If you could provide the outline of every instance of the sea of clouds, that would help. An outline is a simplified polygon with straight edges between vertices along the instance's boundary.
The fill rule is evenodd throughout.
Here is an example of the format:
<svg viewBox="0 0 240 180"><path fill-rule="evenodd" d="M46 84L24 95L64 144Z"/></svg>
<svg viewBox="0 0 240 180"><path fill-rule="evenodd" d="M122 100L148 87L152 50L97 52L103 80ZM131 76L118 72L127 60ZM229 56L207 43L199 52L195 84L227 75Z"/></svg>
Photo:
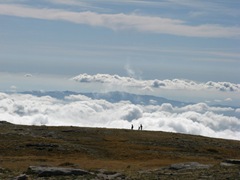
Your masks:
<svg viewBox="0 0 240 180"><path fill-rule="evenodd" d="M223 92L240 92L240 84L237 84L229 82L217 82L209 81L205 83L196 82L191 80L178 79L168 80L170 79L161 80L157 79L153 80L143 80L132 77L127 77L116 75L104 74L100 74L90 75L85 73L74 77L71 79L77 82L84 83L96 83L109 84L125 86L130 87L138 87L144 89L152 90L152 92L154 88L170 89L189 90L215 90Z"/></svg>
<svg viewBox="0 0 240 180"><path fill-rule="evenodd" d="M174 132L207 136L220 138L240 140L240 121L239 116L240 112L240 108L222 107L211 107L204 103L200 103L179 107L175 107L171 104L153 105L147 105L133 104L128 101L123 101L112 103L105 100L96 100L83 95L69 95L62 99L58 99L48 96L39 97L28 94L17 94L0 93L0 120L4 120L15 124L34 125L73 126L96 127L119 128L130 129L132 123L136 130L141 123L144 130L150 130ZM226 114L237 114L235 116Z"/></svg>

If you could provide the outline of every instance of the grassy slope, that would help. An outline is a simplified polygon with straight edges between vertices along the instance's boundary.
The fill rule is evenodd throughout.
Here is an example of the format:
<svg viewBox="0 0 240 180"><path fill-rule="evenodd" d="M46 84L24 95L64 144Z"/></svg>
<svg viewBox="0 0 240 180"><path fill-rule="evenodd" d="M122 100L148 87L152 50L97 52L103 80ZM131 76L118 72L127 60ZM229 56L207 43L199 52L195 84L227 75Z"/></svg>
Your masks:
<svg viewBox="0 0 240 180"><path fill-rule="evenodd" d="M206 164L219 164L223 159L230 158L240 159L240 141L236 141L210 138L200 136L196 136L173 133L142 131L135 131L119 129L92 128L70 127L22 126L0 122L0 167L10 169L18 172L22 172L26 170L29 165L49 165L58 166L63 165L86 169L104 169L120 171L130 171L135 172L141 170L157 168L175 163L195 161Z"/></svg>

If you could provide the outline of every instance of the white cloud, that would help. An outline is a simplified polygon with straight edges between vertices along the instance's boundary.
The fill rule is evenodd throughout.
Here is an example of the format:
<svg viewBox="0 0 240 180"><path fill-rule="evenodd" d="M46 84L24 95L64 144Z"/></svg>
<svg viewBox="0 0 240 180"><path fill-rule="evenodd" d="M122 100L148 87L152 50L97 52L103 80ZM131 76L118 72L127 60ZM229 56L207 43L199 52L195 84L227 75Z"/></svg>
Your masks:
<svg viewBox="0 0 240 180"><path fill-rule="evenodd" d="M94 5L93 2L86 1L84 2L85 1L73 0L44 0L48 3L51 3L57 5L62 5L67 6L78 7L82 9L86 9L101 10L105 10L105 8L101 8Z"/></svg>
<svg viewBox="0 0 240 180"><path fill-rule="evenodd" d="M182 1L174 0L167 0L173 7L173 5L178 6L183 6L183 7L192 9L197 10L196 13L196 15L204 14L206 13L214 15L224 15L224 16L228 15L233 16L238 16L239 14L239 10L238 12L237 6L233 6L227 5L225 1L194 1L194 3L193 4L192 0L180 0Z"/></svg>
<svg viewBox="0 0 240 180"><path fill-rule="evenodd" d="M129 105L125 106L120 109L119 109L118 113L121 114L121 119L125 120L130 121L141 118L142 116L142 111L138 106L134 105Z"/></svg>
<svg viewBox="0 0 240 180"><path fill-rule="evenodd" d="M125 77L117 75L103 74L90 75L86 74L81 74L77 76L72 78L74 81L82 83L102 83L123 86L128 87L138 87L144 89L148 89L152 91L153 88L171 89L192 90L214 90L222 92L240 92L240 84L236 84L228 82L214 82L210 81L206 83L200 83L189 80L175 79L171 80L165 79L167 80L157 80L159 79L151 80L139 80L132 77Z"/></svg>
<svg viewBox="0 0 240 180"><path fill-rule="evenodd" d="M227 98L223 101L233 101L232 98Z"/></svg>
<svg viewBox="0 0 240 180"><path fill-rule="evenodd" d="M48 96L38 97L30 95L16 94L10 94L0 93L0 110L1 120L5 120L15 124L38 125L68 125L77 126L98 127L121 128L125 128L130 129L132 123L135 128L142 124L145 130L157 130L201 135L214 137L240 140L240 119L233 116L228 116L221 114L224 112L235 111L230 108L210 107L202 103L190 105L180 108L171 106L171 104L153 105L146 106L133 104L127 101L122 101L114 104L104 100L94 100L81 95L72 95L68 96L63 100L58 100ZM235 113L239 112L238 108Z"/></svg>
<svg viewBox="0 0 240 180"><path fill-rule="evenodd" d="M206 83L206 87L209 88L215 88L221 91L239 91L240 87L240 84L235 84L228 82L214 82L210 81Z"/></svg>
<svg viewBox="0 0 240 180"><path fill-rule="evenodd" d="M131 68L129 64L126 64L124 67L124 68L126 71L129 77L134 77L132 78L136 77L136 75L135 71Z"/></svg>
<svg viewBox="0 0 240 180"><path fill-rule="evenodd" d="M71 95L64 98L67 100L76 101L78 100L79 101L88 101L92 99L88 97L83 95Z"/></svg>
<svg viewBox="0 0 240 180"><path fill-rule="evenodd" d="M226 6L226 3L220 1L216 2L202 1L195 1L194 3L190 0L183 0L179 1L173 0L158 1L148 0L127 0L121 1L107 0L103 0L100 2L96 0L92 0L90 3L88 0L83 0L80 2L77 0L45 0L49 2L55 2L53 3L59 4L83 6L93 6L95 2L96 3L101 4L101 3L106 4L106 3L110 4L119 5L129 5L140 6L147 7L145 6L154 7L164 7L169 9L171 8L175 10L180 8L181 9L182 7L186 9L187 8L193 10L197 10L197 12L196 13L190 12L191 15L191 13L199 15L199 14L203 14L202 10L203 11L210 14L214 13L214 15L218 14L219 15L228 15L235 16L239 15L239 11L238 11L237 7L231 6L232 7Z"/></svg>
<svg viewBox="0 0 240 180"><path fill-rule="evenodd" d="M162 104L160 109L158 110L169 112L173 112L174 109L172 105L168 103L163 103L165 104Z"/></svg>
<svg viewBox="0 0 240 180"><path fill-rule="evenodd" d="M12 92L16 92L17 88L15 85L12 85L10 88Z"/></svg>
<svg viewBox="0 0 240 180"><path fill-rule="evenodd" d="M25 73L24 77L30 78L34 76L31 74L26 74Z"/></svg>
<svg viewBox="0 0 240 180"><path fill-rule="evenodd" d="M77 0L47 0L45 1L50 2L56 4L70 5L75 6L84 6L82 7L90 6L88 4L82 1L83 2L81 2Z"/></svg>
<svg viewBox="0 0 240 180"><path fill-rule="evenodd" d="M211 107L204 103L196 103L198 104L188 105L184 107L178 109L181 111L187 111L202 112L212 111L215 112L219 112L230 111L228 112L234 111L234 109L229 107Z"/></svg>
<svg viewBox="0 0 240 180"><path fill-rule="evenodd" d="M89 75L85 73L86 74L81 74L77 76L72 78L72 80L79 82L88 83L96 82L97 83L105 83L120 84L127 83L127 85L132 86L136 86L140 85L145 82L144 81L142 82L134 78L130 77L124 77L117 75L103 74Z"/></svg>
<svg viewBox="0 0 240 180"><path fill-rule="evenodd" d="M126 14L122 13L116 14L102 14L88 11L82 12L77 12L62 10L63 9L35 8L30 6L26 6L15 4L0 4L0 14L5 15L21 17L26 18L32 18L50 20L61 20L79 24L86 24L92 26L97 26L109 28L115 30L134 30L142 32L159 33L177 35L181 36L200 37L240 37L240 28L236 26L237 27L227 27L214 24L189 25L188 22L183 21L178 19L162 18L162 17L132 14Z"/></svg>

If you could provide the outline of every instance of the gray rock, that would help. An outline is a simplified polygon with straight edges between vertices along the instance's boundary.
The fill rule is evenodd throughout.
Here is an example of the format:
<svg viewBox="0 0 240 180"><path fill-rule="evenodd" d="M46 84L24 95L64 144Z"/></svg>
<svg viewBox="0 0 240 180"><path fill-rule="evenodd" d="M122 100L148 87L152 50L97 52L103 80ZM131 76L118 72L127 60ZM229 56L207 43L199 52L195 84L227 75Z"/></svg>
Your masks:
<svg viewBox="0 0 240 180"><path fill-rule="evenodd" d="M211 165L207 165L201 164L197 162L188 162L186 163L173 164L168 168L171 170L175 170L190 169L194 169L209 168L210 166Z"/></svg>
<svg viewBox="0 0 240 180"><path fill-rule="evenodd" d="M36 174L40 177L44 177L57 176L69 176L74 175L76 176L89 174L89 172L81 169L68 168L56 167L50 167L34 166L30 166L28 169L27 173L30 174Z"/></svg>
<svg viewBox="0 0 240 180"><path fill-rule="evenodd" d="M221 166L225 166L230 167L231 166L235 166L235 164L225 163L226 162L221 162L220 164Z"/></svg>
<svg viewBox="0 0 240 180"><path fill-rule="evenodd" d="M109 175L103 174L97 174L97 178L99 179L110 180L119 180L127 178L125 177L126 176L120 173L116 173L116 174Z"/></svg>
<svg viewBox="0 0 240 180"><path fill-rule="evenodd" d="M0 167L0 173L2 173L6 170L5 169Z"/></svg>
<svg viewBox="0 0 240 180"><path fill-rule="evenodd" d="M98 179L111 180L119 180L126 179L126 176L120 173L116 172L110 172L102 170L100 170L98 174L97 172L97 177Z"/></svg>
<svg viewBox="0 0 240 180"><path fill-rule="evenodd" d="M227 159L223 162L225 163L232 164L239 164L240 166L240 159Z"/></svg>
<svg viewBox="0 0 240 180"><path fill-rule="evenodd" d="M28 180L28 176L26 174L22 174L14 178L14 180Z"/></svg>

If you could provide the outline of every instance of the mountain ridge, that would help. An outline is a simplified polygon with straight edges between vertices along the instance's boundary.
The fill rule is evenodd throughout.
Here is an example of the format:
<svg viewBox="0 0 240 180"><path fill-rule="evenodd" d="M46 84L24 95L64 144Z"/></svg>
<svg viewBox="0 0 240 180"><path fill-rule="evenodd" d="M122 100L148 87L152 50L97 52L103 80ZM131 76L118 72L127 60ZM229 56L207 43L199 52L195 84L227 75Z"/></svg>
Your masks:
<svg viewBox="0 0 240 180"><path fill-rule="evenodd" d="M187 102L174 100L158 96L152 95L146 95L130 93L122 91L110 91L105 93L89 92L85 92L65 91L24 91L18 93L23 94L29 94L40 97L43 96L49 96L54 98L63 100L66 96L73 95L83 95L96 100L103 99L112 103L116 103L122 101L129 101L134 104L147 105L161 105L165 103L168 103L172 105L172 106L179 107L196 104L202 102ZM227 107L235 109L240 108L240 106L233 106L218 104L207 105L213 107L223 107L221 108Z"/></svg>
<svg viewBox="0 0 240 180"><path fill-rule="evenodd" d="M134 104L151 105L160 105L164 103L169 103L173 105L173 106L177 106L180 107L192 104L194 103L188 103L179 101L171 100L166 98L150 95L143 95L130 93L118 91L112 91L105 93L100 93L92 92L86 93L70 91L25 91L19 93L26 94L31 94L39 97L44 96L49 96L58 99L63 99L67 96L72 95L83 95L88 97L92 99L103 99L112 103L116 103L122 101L129 101Z"/></svg>

